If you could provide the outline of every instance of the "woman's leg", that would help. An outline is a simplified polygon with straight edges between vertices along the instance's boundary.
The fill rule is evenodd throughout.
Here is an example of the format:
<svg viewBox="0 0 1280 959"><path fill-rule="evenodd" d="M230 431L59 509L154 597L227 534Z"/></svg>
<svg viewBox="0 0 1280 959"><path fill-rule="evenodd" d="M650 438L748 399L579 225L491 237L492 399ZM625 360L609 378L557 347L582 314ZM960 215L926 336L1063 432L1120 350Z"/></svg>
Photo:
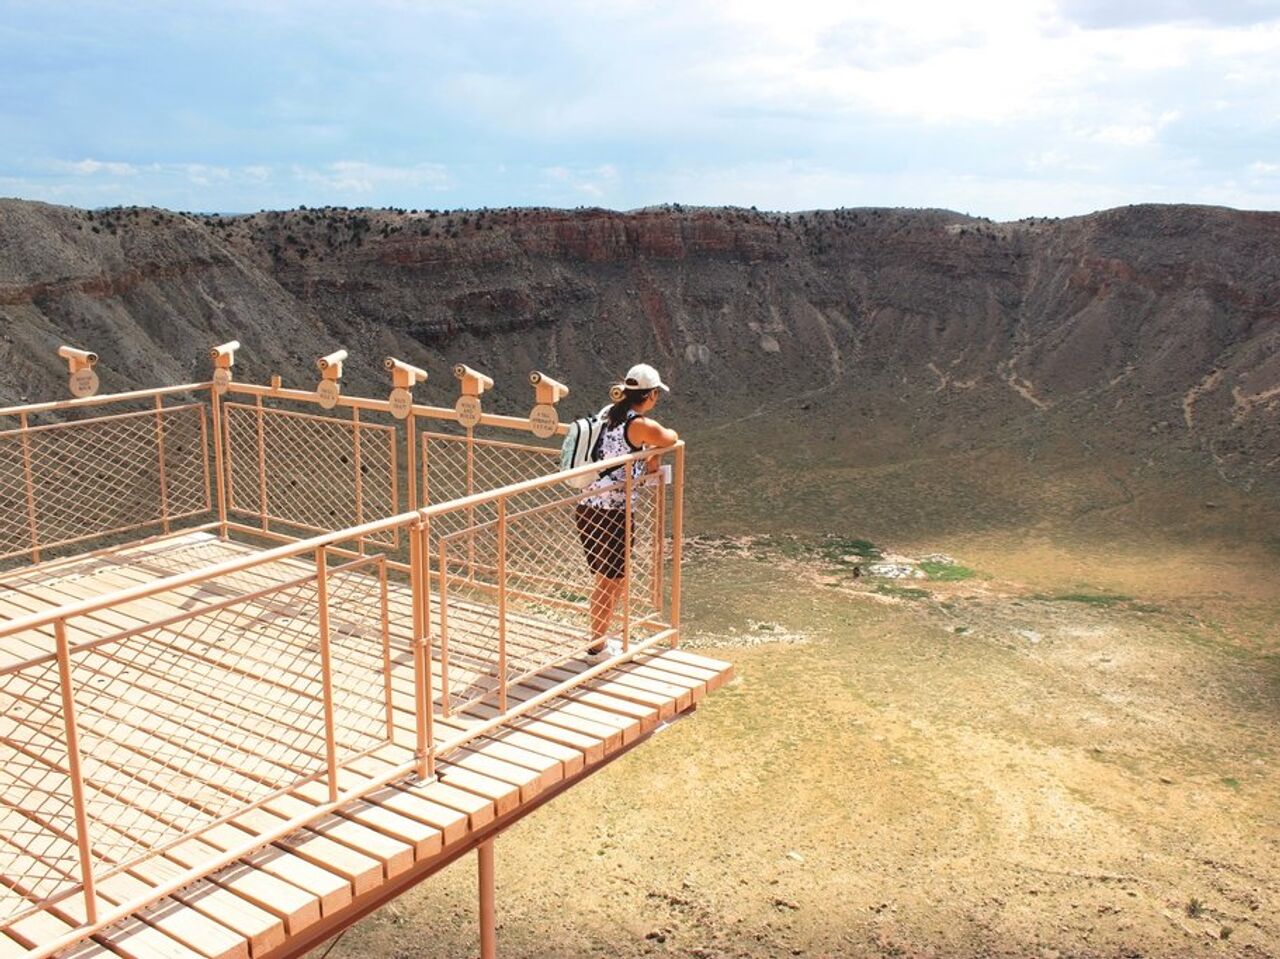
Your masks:
<svg viewBox="0 0 1280 959"><path fill-rule="evenodd" d="M584 504L575 508L575 520L588 563L594 575L589 611L590 625L590 640L589 653L600 653L605 647L604 638L609 630L617 603L624 587L625 553L627 548L625 532L625 511L591 507Z"/></svg>
<svg viewBox="0 0 1280 959"><path fill-rule="evenodd" d="M587 651L597 652L604 647L601 641L608 631L624 584L624 579L613 579L597 574L591 600L591 633L592 647Z"/></svg>

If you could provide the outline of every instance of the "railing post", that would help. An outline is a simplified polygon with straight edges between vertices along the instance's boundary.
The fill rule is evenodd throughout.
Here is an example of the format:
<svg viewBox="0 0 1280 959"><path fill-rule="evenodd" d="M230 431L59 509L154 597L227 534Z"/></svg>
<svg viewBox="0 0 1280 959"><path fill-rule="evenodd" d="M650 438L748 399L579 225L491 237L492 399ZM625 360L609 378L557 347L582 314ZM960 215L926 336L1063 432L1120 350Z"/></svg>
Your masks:
<svg viewBox="0 0 1280 959"><path fill-rule="evenodd" d="M671 625L674 629L672 634L671 643L673 648L679 645L680 639L681 606L683 520L683 497L685 454L685 447L682 442L675 449L674 473L673 480L671 604Z"/></svg>
<svg viewBox="0 0 1280 959"><path fill-rule="evenodd" d="M633 520L632 500L634 488L634 479L632 462L627 462L624 466L624 533L622 619L622 649L624 653L629 651L631 627L631 580L632 564L631 560L632 546Z"/></svg>
<svg viewBox="0 0 1280 959"><path fill-rule="evenodd" d="M79 748L75 701L73 692L69 646L65 619L58 618L54 624L68 762L68 772L71 788L87 923L92 926L97 920L97 908L92 859Z"/></svg>
<svg viewBox="0 0 1280 959"><path fill-rule="evenodd" d="M167 491L167 479L165 465L164 420L163 402L161 395L156 395L155 399L156 421L155 430L157 451L159 490L161 505L162 531L167 534L170 530L169 511Z"/></svg>
<svg viewBox="0 0 1280 959"><path fill-rule="evenodd" d="M431 676L432 662L430 643L430 616L429 525L425 519L416 535L419 540L419 567L416 574L421 594L422 624L419 643L423 664L420 686L424 699L424 720L420 720L420 743L425 751L425 761L422 768L425 772L425 778L435 777L434 711Z"/></svg>
<svg viewBox="0 0 1280 959"><path fill-rule="evenodd" d="M395 735L390 634L389 593L386 556L382 555L378 559L381 620L381 631L385 705L386 734L389 742L394 742Z"/></svg>
<svg viewBox="0 0 1280 959"><path fill-rule="evenodd" d="M474 427L468 427L466 431L466 496L470 496L475 492L474 487ZM470 533L468 537L468 582L475 583L475 511L473 506L467 506L467 520Z"/></svg>
<svg viewBox="0 0 1280 959"><path fill-rule="evenodd" d="M22 442L28 521L31 544L32 563L39 563L41 556L39 541L33 467L29 431L29 418L27 412L22 412L19 417Z"/></svg>
<svg viewBox="0 0 1280 959"><path fill-rule="evenodd" d="M497 952L496 943L495 873L494 862L494 840L491 836L477 847L479 908L478 913L480 940L480 959L496 959Z"/></svg>
<svg viewBox="0 0 1280 959"><path fill-rule="evenodd" d="M200 457L202 466L205 510L213 510L214 506L213 490L210 469L209 442L209 429L210 417L202 406L199 410L200 434Z"/></svg>
<svg viewBox="0 0 1280 959"><path fill-rule="evenodd" d="M440 658L440 678L442 715L446 717L450 716L449 701L449 659L447 599L448 595L447 580L447 544L445 538L441 537L439 543L439 630Z"/></svg>
<svg viewBox="0 0 1280 959"><path fill-rule="evenodd" d="M410 568L409 572L412 603L412 649L414 660L415 714L415 752L418 778L423 781L434 774L433 706L431 691L431 661L427 644L427 625L429 621L429 579L425 568L426 546L420 519L409 530Z"/></svg>
<svg viewBox="0 0 1280 959"><path fill-rule="evenodd" d="M329 802L335 802L338 797L338 772L336 758L336 745L328 600L326 548L320 545L315 551L319 632L325 730L325 743Z"/></svg>
<svg viewBox="0 0 1280 959"><path fill-rule="evenodd" d="M663 576L665 560L665 510L666 488L664 467L660 465L656 475L657 480L654 501L653 540L651 605L661 618L663 607Z"/></svg>
<svg viewBox="0 0 1280 959"><path fill-rule="evenodd" d="M358 406L351 406L352 424L354 474L355 523L358 527L364 523L363 505L362 456L360 412ZM357 541L357 550L360 555L364 555L366 551L365 539L361 536Z"/></svg>
<svg viewBox="0 0 1280 959"><path fill-rule="evenodd" d="M499 710L505 713L507 709L507 602L506 568L507 554L507 501L506 496L499 498L497 508L497 523L498 633L498 662L497 666L499 685Z"/></svg>
<svg viewBox="0 0 1280 959"><path fill-rule="evenodd" d="M411 408L406 420L407 486L408 510L415 510L419 508L417 500L417 472L419 465L417 461L416 450L417 439L416 432L416 418ZM422 466L425 474L425 443L424 446L424 460Z"/></svg>
<svg viewBox="0 0 1280 959"><path fill-rule="evenodd" d="M220 538L226 540L229 534L227 523L227 477L224 450L224 415L221 398L215 388L212 392L212 408L215 468L215 478L217 497L217 508Z"/></svg>
<svg viewBox="0 0 1280 959"><path fill-rule="evenodd" d="M257 437L259 500L261 527L265 532L269 529L268 512L268 502L266 482L266 469L264 409L262 395L257 395L256 400L256 415Z"/></svg>

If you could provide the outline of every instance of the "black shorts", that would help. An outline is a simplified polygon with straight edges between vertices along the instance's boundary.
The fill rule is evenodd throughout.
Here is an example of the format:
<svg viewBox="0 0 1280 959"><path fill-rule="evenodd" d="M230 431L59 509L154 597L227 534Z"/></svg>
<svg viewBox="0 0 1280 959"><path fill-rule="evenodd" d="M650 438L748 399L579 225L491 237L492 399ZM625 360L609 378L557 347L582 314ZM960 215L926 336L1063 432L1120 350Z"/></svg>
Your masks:
<svg viewBox="0 0 1280 959"><path fill-rule="evenodd" d="M575 508L575 522L589 568L595 573L609 579L620 579L624 577L626 561L626 508L610 509L580 503Z"/></svg>

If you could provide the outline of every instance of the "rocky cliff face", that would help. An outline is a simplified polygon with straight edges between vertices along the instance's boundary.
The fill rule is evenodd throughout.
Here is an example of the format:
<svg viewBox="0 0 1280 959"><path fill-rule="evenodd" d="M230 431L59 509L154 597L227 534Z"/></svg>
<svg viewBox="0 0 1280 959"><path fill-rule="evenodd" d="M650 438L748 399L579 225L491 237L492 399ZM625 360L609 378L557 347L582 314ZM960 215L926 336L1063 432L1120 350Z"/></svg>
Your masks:
<svg viewBox="0 0 1280 959"><path fill-rule="evenodd" d="M260 381L280 372L288 385L311 385L314 356L346 346L348 389L386 390L379 359L392 352L427 367L434 375L422 396L450 403L455 391L447 366L460 359L491 372L500 384L491 408L523 411L531 402L524 374L539 367L574 386L566 413L593 408L607 383L640 357L669 373L673 414L709 428L745 418L782 424L785 437L818 421L863 461L900 459L920 451L1012 446L1035 458L1104 450L1137 471L1177 471L1202 463L1245 489L1275 472L1280 452L1280 215L1198 207L1129 207L1073 219L996 224L943 211L843 210L784 215L734 209L665 209L634 212L527 210L424 212L323 209L233 217L181 215L149 208L91 212L18 201L0 201L0 402L63 396L65 375L53 351L63 340L99 350L104 389L205 378L205 346L235 336L245 344L238 373Z"/></svg>

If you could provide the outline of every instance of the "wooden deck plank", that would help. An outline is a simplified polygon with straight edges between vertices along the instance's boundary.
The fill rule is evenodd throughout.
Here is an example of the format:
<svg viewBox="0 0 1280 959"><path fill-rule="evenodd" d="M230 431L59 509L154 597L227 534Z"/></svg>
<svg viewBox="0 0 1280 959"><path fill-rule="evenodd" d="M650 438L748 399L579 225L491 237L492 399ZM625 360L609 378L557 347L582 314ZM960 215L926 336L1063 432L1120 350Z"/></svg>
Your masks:
<svg viewBox="0 0 1280 959"><path fill-rule="evenodd" d="M114 952L132 959L201 959L201 954L156 928L135 917L131 917L94 935L93 939ZM86 920L83 900L73 896L50 907L50 911L74 926L83 925Z"/></svg>
<svg viewBox="0 0 1280 959"><path fill-rule="evenodd" d="M391 783L365 795L364 801L422 823L440 832L442 845L447 845L457 840L468 831L467 813L416 795L411 795L400 788L405 783ZM361 757L342 770L340 775L344 788L355 789L363 782L367 782L389 771L394 767L374 757Z"/></svg>
<svg viewBox="0 0 1280 959"><path fill-rule="evenodd" d="M0 959L23 959L26 955L28 951L27 947L19 943L0 931Z"/></svg>
<svg viewBox="0 0 1280 959"><path fill-rule="evenodd" d="M730 664L694 653L682 648L669 648L664 650L661 655L666 659L696 667L711 674L707 679L708 691L713 692L733 678L734 670Z"/></svg>
<svg viewBox="0 0 1280 959"><path fill-rule="evenodd" d="M380 806L367 797L343 806L337 810L336 815L359 824L367 829L395 839L409 848L415 861L430 857L439 852L443 844L442 832L422 821L406 816L391 809ZM317 805L326 802L328 798L327 787L319 783L310 783L298 788L296 795ZM349 774L341 779L347 789L357 785Z"/></svg>
<svg viewBox="0 0 1280 959"><path fill-rule="evenodd" d="M249 941L220 922L211 919L180 901L169 898L147 907L136 914L139 919L159 929L184 946L210 959L249 959ZM124 874L118 874L100 882L96 888L101 899L119 905L145 895L152 887L138 878Z"/></svg>
<svg viewBox="0 0 1280 959"><path fill-rule="evenodd" d="M329 813L308 823L308 829L380 864L381 872L378 881L391 878L409 868L414 860L412 847L351 819ZM264 805L264 810L283 817L317 816L316 804L299 796L285 795ZM327 799L327 787L323 787Z"/></svg>
<svg viewBox="0 0 1280 959"><path fill-rule="evenodd" d="M146 921L160 927L167 933L205 955L221 959L248 954L246 937L238 936L238 942L232 941L224 929L220 934L198 915L188 917L186 913L196 911L187 909L180 897L172 903L165 900L158 906L138 914ZM139 878L121 875L104 880L99 887L101 897L109 903L125 902L132 896L145 896L147 884ZM74 922L83 921L83 907L79 900L70 901L60 909ZM131 936L127 940L137 948L150 948L151 939ZM192 928L197 931L194 940L188 940L184 933ZM138 811L135 822L151 817ZM103 827L98 824L98 836L103 838ZM74 847L66 843L68 853ZM211 857L205 855L204 862Z"/></svg>
<svg viewBox="0 0 1280 959"><path fill-rule="evenodd" d="M382 882L382 864L372 857L309 829L304 829L295 832L276 842L277 848L285 849L326 872L343 878L354 895L359 895ZM232 820L232 824L254 835L265 835L280 828L287 819L262 808L248 810Z"/></svg>
<svg viewBox="0 0 1280 959"><path fill-rule="evenodd" d="M286 936L285 925L281 918L255 905L249 900L208 880L195 883L173 894L173 898L203 914L227 925L247 939L251 956L257 956L283 943ZM178 878L185 872L174 863L161 857L153 857L133 866L129 871L154 887Z"/></svg>
<svg viewBox="0 0 1280 959"><path fill-rule="evenodd" d="M321 906L319 896L285 879L244 863L237 863L210 875L210 881L281 919L288 934L296 934L321 919ZM194 839L175 845L166 853L166 857L184 869L197 868L203 863L211 861L219 852L218 848Z"/></svg>
<svg viewBox="0 0 1280 959"><path fill-rule="evenodd" d="M395 783L365 796L366 800L379 806L424 823L440 832L443 845L448 846L462 838L472 827L469 820L469 813L464 809L443 803L419 793L411 783ZM374 757L365 757L351 764L347 772L356 772L373 778L390 769L390 765ZM490 802L488 819L492 820L492 806ZM466 793L469 802L473 797ZM478 802L477 808L484 808Z"/></svg>
<svg viewBox="0 0 1280 959"><path fill-rule="evenodd" d="M436 778L433 782L396 782L392 787L410 795L425 799L462 814L472 831L489 825L497 814L492 800L456 787ZM359 770L372 770L371 775L378 776L399 765L399 760L395 761L375 755L368 755L352 763L352 768Z"/></svg>
<svg viewBox="0 0 1280 959"><path fill-rule="evenodd" d="M295 885L319 899L322 917L348 904L352 897L351 882L343 876L319 866L291 850L287 851L277 846L268 846L244 858L245 862ZM223 824L201 832L201 840L224 852L239 848L259 834L231 824Z"/></svg>

